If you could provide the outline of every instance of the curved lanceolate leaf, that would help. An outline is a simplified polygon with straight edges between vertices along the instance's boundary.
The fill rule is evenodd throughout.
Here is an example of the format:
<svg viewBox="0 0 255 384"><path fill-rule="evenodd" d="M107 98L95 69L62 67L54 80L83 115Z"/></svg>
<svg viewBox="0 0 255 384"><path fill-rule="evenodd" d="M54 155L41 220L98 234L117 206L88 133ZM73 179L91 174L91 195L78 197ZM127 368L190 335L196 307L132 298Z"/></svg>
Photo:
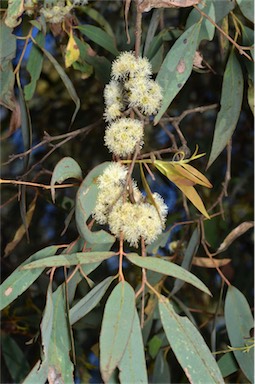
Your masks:
<svg viewBox="0 0 255 384"><path fill-rule="evenodd" d="M70 310L70 324L72 325L78 321L88 313L94 309L95 307L100 301L104 295L108 288L112 282L116 277L114 276L109 276L104 280L93 288L89 293L73 306Z"/></svg>
<svg viewBox="0 0 255 384"><path fill-rule="evenodd" d="M65 266L69 266L81 264L88 264L100 262L117 254L114 252L76 252L78 253L64 255L64 254L59 255L45 258L28 263L20 268L26 270L38 268L55 267Z"/></svg>
<svg viewBox="0 0 255 384"><path fill-rule="evenodd" d="M237 0L237 2L241 11L245 17L253 23L254 23L254 1L252 0Z"/></svg>
<svg viewBox="0 0 255 384"><path fill-rule="evenodd" d="M100 337L100 369L102 377L105 382L108 382L115 369L119 364L125 352L130 336L132 330L135 313L135 293L131 286L126 282L119 282L119 284L114 288L107 301L104 312Z"/></svg>
<svg viewBox="0 0 255 384"><path fill-rule="evenodd" d="M119 53L115 45L115 42L112 36L109 35L104 31L100 28L96 27L92 25L84 25L76 27L80 30L80 31L92 41L94 42L105 49L110 52L116 57Z"/></svg>
<svg viewBox="0 0 255 384"><path fill-rule="evenodd" d="M39 360L38 360L30 372L27 376L22 382L22 384L35 384L33 383L41 384L45 384L46 380L47 380L48 368L48 361L44 360L43 361Z"/></svg>
<svg viewBox="0 0 255 384"><path fill-rule="evenodd" d="M72 82L65 72L61 65L58 62L51 54L50 52L45 49L45 48L38 44L38 45L45 55L50 61L51 62L58 73L64 84L71 98L75 104L76 107L71 120L71 124L69 125L72 125L79 110L80 106L80 100L77 94ZM34 39L33 41L36 43Z"/></svg>
<svg viewBox="0 0 255 384"><path fill-rule="evenodd" d="M197 23L184 32L177 40L166 56L163 62L160 70L157 76L156 80L162 88L163 94L163 103L154 120L154 124L157 124L175 97L183 87L190 75L192 70L193 60L197 47L200 28L200 23Z"/></svg>
<svg viewBox="0 0 255 384"><path fill-rule="evenodd" d="M75 178L79 180L82 180L82 171L79 165L73 158L69 157L65 157L59 161L55 167L52 175L51 182L51 193L53 202L55 202L55 192L54 185L57 183L61 183L65 180L69 178Z"/></svg>
<svg viewBox="0 0 255 384"><path fill-rule="evenodd" d="M164 351L161 349L157 355L155 362L152 379L152 382L155 384L170 383L171 381L169 367Z"/></svg>
<svg viewBox="0 0 255 384"><path fill-rule="evenodd" d="M92 19L98 23L105 31L108 35L114 38L115 38L115 35L109 22L103 17L102 13L101 13L97 10L96 9L89 6L83 6L80 10L80 11L85 13Z"/></svg>
<svg viewBox="0 0 255 384"><path fill-rule="evenodd" d="M212 354L200 333L187 317L180 316L175 312L171 303L162 295L159 304L159 311L163 327L171 347L176 357L183 369L190 383L202 384L204 383L213 384L225 384L219 368Z"/></svg>
<svg viewBox="0 0 255 384"><path fill-rule="evenodd" d="M207 294L212 295L208 289L203 282L199 280L196 276L179 266L171 262L163 260L159 258L151 257L142 257L134 253L130 253L126 255L126 256L130 262L142 268L145 268L159 273L177 278L182 280L194 286Z"/></svg>
<svg viewBox="0 0 255 384"><path fill-rule="evenodd" d="M147 373L144 352L144 348L142 335L141 328L138 315L135 310L134 320L129 339L123 356L118 366L120 372L119 377L121 383L148 383Z"/></svg>
<svg viewBox="0 0 255 384"><path fill-rule="evenodd" d="M30 83L26 84L24 88L24 92L25 100L28 101L32 98L35 91L36 85L41 73L43 62L43 54L39 47L36 45L34 43L30 52L26 68L29 73L31 78ZM40 46L44 47L45 42L45 38L43 33L39 31L36 37L35 36L35 40Z"/></svg>
<svg viewBox="0 0 255 384"><path fill-rule="evenodd" d="M1 298L0 309L4 308L8 305L24 292L40 275L44 269L44 267L40 267L32 271L30 270L23 270L22 267L31 262L55 255L60 246L51 246L37 252L31 256L24 262L3 282L0 287L0 294Z"/></svg>
<svg viewBox="0 0 255 384"><path fill-rule="evenodd" d="M120 383L148 383L145 357L144 352L143 338L142 337L141 328L137 311L135 311L133 324L131 329L131 333L123 356L118 366L120 373L119 372Z"/></svg>
<svg viewBox="0 0 255 384"><path fill-rule="evenodd" d="M196 9L193 9L190 13L186 23L186 29L198 22L203 17L203 18L198 39L198 44L203 40L207 40L211 41L213 39L215 31L215 27L214 24L205 17L201 16L200 12ZM201 11L207 15L215 22L215 13L214 2L212 1L209 1L205 2L201 2L198 6L201 10Z"/></svg>
<svg viewBox="0 0 255 384"><path fill-rule="evenodd" d="M183 268L186 270L190 270L192 263L193 258L197 251L200 243L200 234L198 228L196 228L193 232L187 247L185 251L183 260L181 266ZM177 279L174 284L173 290L171 291L171 295L175 294L180 290L184 283L182 280Z"/></svg>
<svg viewBox="0 0 255 384"><path fill-rule="evenodd" d="M111 235L105 231L101 230L96 232L92 232L88 227L86 223L92 212L95 206L96 201L98 192L97 181L98 176L102 174L105 168L111 163L106 162L99 165L92 170L86 177L79 188L76 197L76 206L75 210L76 222L78 230L83 239L92 244L98 243L111 244L111 245L115 242L115 238Z"/></svg>
<svg viewBox="0 0 255 384"><path fill-rule="evenodd" d="M74 367L71 361L70 356L70 337L69 324L66 311L66 305L65 287L63 283L52 295L54 312L53 311L52 329L50 333L50 339L47 353L46 354L46 359L49 363L48 370L48 380L53 382L57 381L63 383L73 383L73 373Z"/></svg>
<svg viewBox="0 0 255 384"><path fill-rule="evenodd" d="M225 317L227 330L231 345L233 349L234 355L240 367L247 378L253 383L254 378L254 345L251 344L255 341L250 339L250 331L254 326L254 322L250 307L245 297L238 289L233 286L229 286L226 297L225 306ZM250 346L251 348L245 348Z"/></svg>
<svg viewBox="0 0 255 384"><path fill-rule="evenodd" d="M214 162L226 146L232 136L237 124L239 118L243 96L243 88L244 84L242 70L234 51L232 51L229 57L226 67L223 80L221 99L221 108L217 116L217 117L212 146L207 168Z"/></svg>

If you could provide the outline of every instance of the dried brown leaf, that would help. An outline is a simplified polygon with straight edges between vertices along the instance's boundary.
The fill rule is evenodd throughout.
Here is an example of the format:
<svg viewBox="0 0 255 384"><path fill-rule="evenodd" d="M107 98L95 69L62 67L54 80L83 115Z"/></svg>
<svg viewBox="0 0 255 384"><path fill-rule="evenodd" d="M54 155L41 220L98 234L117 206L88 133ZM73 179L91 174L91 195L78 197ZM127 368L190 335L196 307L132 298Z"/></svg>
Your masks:
<svg viewBox="0 0 255 384"><path fill-rule="evenodd" d="M192 261L192 264L199 267L212 268L219 267L223 266L227 264L232 260L227 258L223 259L213 259L202 257L194 257Z"/></svg>
<svg viewBox="0 0 255 384"><path fill-rule="evenodd" d="M138 6L140 12L147 12L151 10L153 8L177 8L181 7L181 8L185 7L189 7L197 4L201 1L199 0L142 0L141 2L140 0L139 8Z"/></svg>
<svg viewBox="0 0 255 384"><path fill-rule="evenodd" d="M216 253L219 253L225 251L232 243L232 242L243 234L248 230L254 226L254 222L250 221L246 221L248 222L244 222L237 227L228 234L228 235L221 244Z"/></svg>

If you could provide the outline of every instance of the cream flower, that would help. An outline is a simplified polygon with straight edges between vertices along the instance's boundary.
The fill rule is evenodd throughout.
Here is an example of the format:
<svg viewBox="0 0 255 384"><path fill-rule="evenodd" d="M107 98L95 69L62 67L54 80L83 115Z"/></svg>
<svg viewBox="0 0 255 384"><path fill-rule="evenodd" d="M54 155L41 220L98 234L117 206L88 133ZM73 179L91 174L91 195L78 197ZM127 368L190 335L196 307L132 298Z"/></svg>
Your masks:
<svg viewBox="0 0 255 384"><path fill-rule="evenodd" d="M135 77L135 75L139 73L144 75L142 76L150 76L152 72L151 69L151 65L147 58L140 58L142 57L136 58L133 52L124 52L120 54L120 56L113 62L112 67L112 78L116 80L120 79L124 79L128 77L127 76L131 77Z"/></svg>
<svg viewBox="0 0 255 384"><path fill-rule="evenodd" d="M147 115L151 115L156 114L159 109L160 108L163 96L162 95L161 87L153 80L141 77L133 78L125 83L125 87L128 92L129 106L132 107L136 107L143 113Z"/></svg>
<svg viewBox="0 0 255 384"><path fill-rule="evenodd" d="M73 7L74 6L62 6L62 3L64 2L59 2L58 5L54 5L53 7L41 8L40 13L45 17L46 21L53 24L62 22L67 14L68 14Z"/></svg>
<svg viewBox="0 0 255 384"><path fill-rule="evenodd" d="M123 205L119 203L115 205L109 214L108 221L110 230L115 236L120 237L120 233L122 232L124 239L132 246L138 247L139 238L143 237L146 244L150 244L161 234L165 224L165 217L159 217L159 215L156 208L151 204L142 202L134 204L126 201ZM158 201L160 211L165 215L165 205L161 196L157 195L156 198Z"/></svg>
<svg viewBox="0 0 255 384"><path fill-rule="evenodd" d="M117 101L106 107L104 114L104 117L107 122L111 122L116 119L121 117L123 108L123 104Z"/></svg>
<svg viewBox="0 0 255 384"><path fill-rule="evenodd" d="M109 127L107 127L105 135L105 145L108 147L109 151L113 153L118 156L126 156L131 154L134 152L137 142L141 147L143 143L142 141L143 137L143 124L138 120L133 119L129 118L122 118L112 123Z"/></svg>

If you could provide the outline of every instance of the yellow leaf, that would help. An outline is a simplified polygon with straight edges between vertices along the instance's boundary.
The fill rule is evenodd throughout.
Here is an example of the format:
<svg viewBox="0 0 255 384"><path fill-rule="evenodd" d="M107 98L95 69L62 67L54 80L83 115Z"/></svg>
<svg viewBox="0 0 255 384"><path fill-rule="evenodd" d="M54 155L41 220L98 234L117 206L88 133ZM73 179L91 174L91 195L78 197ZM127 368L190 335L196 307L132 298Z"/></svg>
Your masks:
<svg viewBox="0 0 255 384"><path fill-rule="evenodd" d="M210 218L208 214L200 197L196 191L193 185L198 184L210 188L212 187L210 181L200 172L195 168L187 163L192 160L196 159L204 155L204 154L197 155L197 148L195 152L190 159L183 159L179 161L165 161L155 160L153 164L163 174L178 187L193 204L205 217Z"/></svg>
<svg viewBox="0 0 255 384"><path fill-rule="evenodd" d="M199 195L193 186L189 186L179 185L175 183L177 186L192 203L206 218L210 219L210 217L207 212L201 199Z"/></svg>
<svg viewBox="0 0 255 384"><path fill-rule="evenodd" d="M74 39L72 30L71 28L70 33L69 40L66 48L65 59L65 64L66 68L70 67L71 65L79 59L80 53L79 49Z"/></svg>

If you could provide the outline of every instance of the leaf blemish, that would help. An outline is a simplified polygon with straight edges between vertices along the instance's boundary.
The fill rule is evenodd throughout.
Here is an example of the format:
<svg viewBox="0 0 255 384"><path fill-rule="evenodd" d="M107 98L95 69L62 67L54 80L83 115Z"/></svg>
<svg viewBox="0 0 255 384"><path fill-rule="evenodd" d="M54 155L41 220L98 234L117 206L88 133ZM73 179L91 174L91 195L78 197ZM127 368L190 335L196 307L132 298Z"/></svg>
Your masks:
<svg viewBox="0 0 255 384"><path fill-rule="evenodd" d="M183 42L185 45L187 43L187 39L184 39Z"/></svg>
<svg viewBox="0 0 255 384"><path fill-rule="evenodd" d="M7 296L8 296L12 293L13 289L14 288L9 287L5 290L4 295Z"/></svg>
<svg viewBox="0 0 255 384"><path fill-rule="evenodd" d="M182 59L180 59L177 66L177 72L181 74L182 73L184 72L186 68L185 61Z"/></svg>

